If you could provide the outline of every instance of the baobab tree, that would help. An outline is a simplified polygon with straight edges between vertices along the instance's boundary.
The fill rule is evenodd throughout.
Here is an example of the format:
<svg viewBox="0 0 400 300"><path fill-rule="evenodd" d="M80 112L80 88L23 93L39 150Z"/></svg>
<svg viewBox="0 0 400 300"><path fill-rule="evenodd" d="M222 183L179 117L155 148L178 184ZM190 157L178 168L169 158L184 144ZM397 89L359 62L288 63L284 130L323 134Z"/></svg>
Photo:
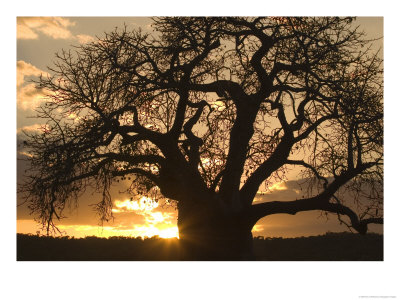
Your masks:
<svg viewBox="0 0 400 300"><path fill-rule="evenodd" d="M26 144L31 154L29 172L21 189L39 221L51 228L55 219L62 217L65 206L72 201L77 201L87 187L93 187L101 194L97 208L103 221L112 217L111 187L121 178L130 181L130 192L145 195L149 193L173 200L177 202L179 235L185 259L250 259L252 251L252 229L258 220L272 214L291 214L314 210L336 215L351 228L362 234L366 233L370 223L383 223L383 78L382 61L377 53L371 51L370 42L353 24L354 18L311 17L303 18L246 17L174 18L154 18L153 34L118 29L91 43L57 54L55 65L48 70L51 75L38 79L37 86L47 92L47 100L36 112L47 123L42 133L27 135ZM253 203L256 195L263 187L284 176L292 168L297 168L312 189L306 198ZM352 203L347 203L342 191L352 192Z"/></svg>

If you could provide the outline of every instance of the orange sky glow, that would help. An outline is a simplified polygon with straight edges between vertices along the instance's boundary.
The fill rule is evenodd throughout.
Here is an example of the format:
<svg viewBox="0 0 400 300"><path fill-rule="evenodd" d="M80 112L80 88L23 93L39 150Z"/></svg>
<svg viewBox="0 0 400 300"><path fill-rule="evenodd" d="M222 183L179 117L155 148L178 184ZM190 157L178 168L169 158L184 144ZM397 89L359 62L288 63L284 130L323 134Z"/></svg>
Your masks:
<svg viewBox="0 0 400 300"><path fill-rule="evenodd" d="M69 225L61 224L57 226L63 235L79 238L83 238L89 236L109 237L114 236L141 237L143 238L148 237L158 236L162 238L179 238L178 229L173 214L168 212L153 211L160 205L151 199L144 196L137 200L126 199L124 200L115 200L113 211L115 217L115 221L103 226L89 225ZM17 233L42 234L46 233L39 224L32 220L17 220ZM133 224L130 229L118 223L118 214L126 214L133 213L144 217L144 224Z"/></svg>

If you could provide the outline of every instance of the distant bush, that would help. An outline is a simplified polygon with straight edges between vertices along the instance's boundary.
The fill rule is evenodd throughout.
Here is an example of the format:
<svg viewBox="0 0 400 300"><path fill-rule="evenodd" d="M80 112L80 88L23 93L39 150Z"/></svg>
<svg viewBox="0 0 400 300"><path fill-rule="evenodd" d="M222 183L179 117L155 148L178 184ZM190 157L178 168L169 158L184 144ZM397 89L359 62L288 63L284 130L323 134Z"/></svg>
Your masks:
<svg viewBox="0 0 400 300"><path fill-rule="evenodd" d="M147 238L135 237L116 237L103 238L91 236L85 238L40 236L36 235L17 234L17 261L170 261L179 260L179 242L178 238L164 239L157 237ZM297 261L301 260L312 261L344 261L368 260L378 261L383 260L383 236L376 234L363 235L348 233L328 233L324 235L295 238L274 238L254 237L254 252L257 260L278 261Z"/></svg>

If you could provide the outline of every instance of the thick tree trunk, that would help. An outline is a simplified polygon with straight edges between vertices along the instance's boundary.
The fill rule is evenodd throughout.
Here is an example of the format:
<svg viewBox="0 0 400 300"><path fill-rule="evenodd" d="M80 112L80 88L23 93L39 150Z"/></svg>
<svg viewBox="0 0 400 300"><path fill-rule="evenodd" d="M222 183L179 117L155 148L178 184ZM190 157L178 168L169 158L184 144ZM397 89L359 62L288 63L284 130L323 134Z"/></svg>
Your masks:
<svg viewBox="0 0 400 300"><path fill-rule="evenodd" d="M221 261L254 260L253 251L253 240L250 226L242 217L225 215L215 209L210 209L203 205L195 206L179 205L178 216L178 223L180 242L180 258L183 260L198 260Z"/></svg>

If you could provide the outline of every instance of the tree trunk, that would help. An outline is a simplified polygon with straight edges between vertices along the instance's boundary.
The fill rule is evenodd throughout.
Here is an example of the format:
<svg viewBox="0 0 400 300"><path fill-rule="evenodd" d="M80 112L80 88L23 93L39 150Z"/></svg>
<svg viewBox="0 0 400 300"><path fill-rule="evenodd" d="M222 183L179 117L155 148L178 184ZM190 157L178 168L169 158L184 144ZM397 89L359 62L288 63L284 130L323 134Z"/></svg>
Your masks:
<svg viewBox="0 0 400 300"><path fill-rule="evenodd" d="M251 226L241 217L237 215L235 216L225 215L216 209L211 209L203 205L180 205L178 207L178 223L180 243L180 260L187 260L227 261L248 260L254 260L253 251L253 240L251 230Z"/></svg>

